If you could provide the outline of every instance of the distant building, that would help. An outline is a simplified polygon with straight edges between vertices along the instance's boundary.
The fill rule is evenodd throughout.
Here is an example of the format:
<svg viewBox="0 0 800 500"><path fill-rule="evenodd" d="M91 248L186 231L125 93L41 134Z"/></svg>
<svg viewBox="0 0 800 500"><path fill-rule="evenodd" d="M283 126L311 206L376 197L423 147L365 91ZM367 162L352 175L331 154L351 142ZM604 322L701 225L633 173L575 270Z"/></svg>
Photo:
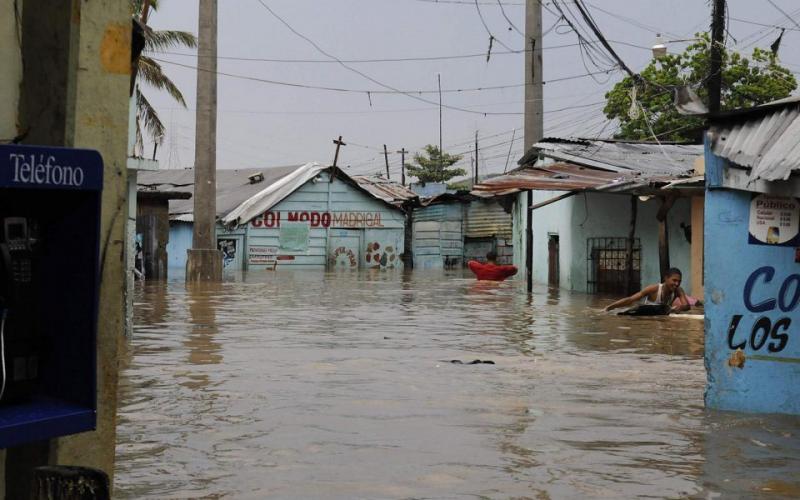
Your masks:
<svg viewBox="0 0 800 500"><path fill-rule="evenodd" d="M590 293L625 294L646 284L660 281L664 266L676 266L683 269L685 289L700 294L701 254L693 263L691 235L687 229L693 225L693 196L702 194L702 179L695 170L702 153L702 146L666 144L661 145L615 141L547 139L535 144L520 161L520 168L506 175L484 180L473 188L472 194L489 199L512 198L514 263L522 270L517 279L525 278L528 217L532 217L532 277L534 282Z"/></svg>
<svg viewBox="0 0 800 500"><path fill-rule="evenodd" d="M261 270L287 266L348 269L371 268L391 269L402 267L402 257L405 250L405 206L417 198L415 194L394 183L366 177L351 177L338 168L314 163L298 166L240 170L217 170L217 242L222 251L225 270ZM170 204L171 229L168 250L170 268L185 268L187 249L191 248L193 217L193 200L172 200ZM193 192L194 172L188 169L147 172L140 174L139 189L146 188Z"/></svg>

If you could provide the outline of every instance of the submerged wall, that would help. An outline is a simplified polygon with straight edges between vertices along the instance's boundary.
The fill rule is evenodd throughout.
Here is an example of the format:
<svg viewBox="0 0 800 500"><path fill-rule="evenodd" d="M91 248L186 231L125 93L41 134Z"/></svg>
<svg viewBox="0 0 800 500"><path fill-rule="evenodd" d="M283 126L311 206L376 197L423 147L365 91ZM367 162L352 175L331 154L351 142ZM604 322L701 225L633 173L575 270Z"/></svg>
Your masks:
<svg viewBox="0 0 800 500"><path fill-rule="evenodd" d="M800 414L800 316L798 307L800 300L800 258L797 241L781 242L794 224L795 234L800 214L800 203L795 197L775 198L775 206L796 207L784 210L772 221L756 207L756 193L719 188L713 181L705 196L705 296L705 358L708 380L705 398L707 406L724 410ZM776 235L771 245L751 237L751 229L758 226L758 218L768 226L779 229L769 232ZM710 175L716 173L715 179L722 179L721 171L730 167L724 161L707 153L707 167Z"/></svg>

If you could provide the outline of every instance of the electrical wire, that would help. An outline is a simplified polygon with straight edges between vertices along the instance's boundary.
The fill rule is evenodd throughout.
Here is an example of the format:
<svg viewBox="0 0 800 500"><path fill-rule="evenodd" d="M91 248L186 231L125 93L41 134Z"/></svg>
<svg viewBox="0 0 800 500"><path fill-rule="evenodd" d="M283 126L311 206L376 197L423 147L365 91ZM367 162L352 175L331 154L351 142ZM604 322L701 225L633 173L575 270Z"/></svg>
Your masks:
<svg viewBox="0 0 800 500"><path fill-rule="evenodd" d="M323 49L313 40L299 32L281 17L262 0L257 0L271 15L277 19L293 33L310 44L321 53L330 59L338 61L341 66L358 75L384 88L407 96L413 99L433 105L438 105L444 108L456 111L473 114L478 114L486 116L515 115L524 115L524 113L512 112L482 112L465 109L455 106L442 104L398 89L384 83L348 65Z"/></svg>
<svg viewBox="0 0 800 500"><path fill-rule="evenodd" d="M800 29L800 24L773 1L774 0L767 0L767 2L780 12L790 21L796 26Z"/></svg>
<svg viewBox="0 0 800 500"><path fill-rule="evenodd" d="M7 309L3 309L2 316L0 319L0 356L2 367L2 375L3 377L2 386L0 389L0 400L1 402L5 392L7 376L6 365L5 347L4 332L7 316Z"/></svg>
<svg viewBox="0 0 800 500"><path fill-rule="evenodd" d="M489 28L483 16L478 0L474 0L474 4L479 17L482 24L484 28L490 37L490 48L491 46L491 41L496 40L500 45L508 50L513 50L511 48L496 37L493 34Z"/></svg>

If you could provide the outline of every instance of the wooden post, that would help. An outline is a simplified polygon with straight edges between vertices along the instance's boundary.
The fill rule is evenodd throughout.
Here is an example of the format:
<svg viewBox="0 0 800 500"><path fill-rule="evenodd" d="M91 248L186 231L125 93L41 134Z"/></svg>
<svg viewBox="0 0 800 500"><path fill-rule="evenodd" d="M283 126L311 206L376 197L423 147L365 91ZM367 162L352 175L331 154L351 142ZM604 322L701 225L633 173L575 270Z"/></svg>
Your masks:
<svg viewBox="0 0 800 500"><path fill-rule="evenodd" d="M533 251L532 214L531 207L533 203L533 195L531 190L529 190L527 196L527 203L525 203L526 217L526 268L526 284L528 293L532 293L533 283Z"/></svg>
<svg viewBox="0 0 800 500"><path fill-rule="evenodd" d="M722 57L725 29L725 0L714 0L713 5L711 31L710 64L707 87L709 103L708 104L709 113L713 115L719 113L721 102L722 66Z"/></svg>
<svg viewBox="0 0 800 500"><path fill-rule="evenodd" d="M338 140L334 139L333 142L336 146L335 154L333 164L332 166L335 167L337 166L338 158L341 145L342 146L347 146L345 145L347 144L342 141L342 136L338 136Z"/></svg>
<svg viewBox="0 0 800 500"><path fill-rule="evenodd" d="M100 470L86 467L70 466L44 466L34 469L34 479L32 500L49 500L53 499L66 500L110 500L110 490L109 479L106 473Z"/></svg>
<svg viewBox="0 0 800 500"><path fill-rule="evenodd" d="M400 154L401 154L401 184L406 187L405 170L405 154L409 151L407 151L403 148L400 150L396 152Z"/></svg>
<svg viewBox="0 0 800 500"><path fill-rule="evenodd" d="M663 278L670 267L669 244L668 231L667 216L676 199L673 195L666 198L661 198L661 204L656 217L659 223L659 259L661 278Z"/></svg>
<svg viewBox="0 0 800 500"><path fill-rule="evenodd" d="M633 278L634 271L633 266L633 258L635 247L635 233L638 205L636 196L631 196L631 217L628 238L626 244L626 289L628 295L635 293L639 287L634 287Z"/></svg>
<svg viewBox="0 0 800 500"><path fill-rule="evenodd" d="M478 141L478 132L476 129L475 136L475 158L474 181L474 185L479 183L479 172Z"/></svg>
<svg viewBox="0 0 800 500"><path fill-rule="evenodd" d="M387 180L391 179L390 178L389 164L388 157L388 153L386 144L384 144L383 147L384 151L385 161Z"/></svg>

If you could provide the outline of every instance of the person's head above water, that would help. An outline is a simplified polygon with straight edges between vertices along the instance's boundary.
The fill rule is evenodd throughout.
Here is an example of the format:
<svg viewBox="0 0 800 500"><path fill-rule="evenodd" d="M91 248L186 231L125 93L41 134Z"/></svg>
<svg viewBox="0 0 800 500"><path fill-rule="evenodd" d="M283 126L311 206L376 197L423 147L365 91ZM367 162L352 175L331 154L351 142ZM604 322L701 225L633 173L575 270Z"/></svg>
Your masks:
<svg viewBox="0 0 800 500"><path fill-rule="evenodd" d="M497 253L494 251L490 251L486 254L486 258L488 262L490 262L495 263L497 259Z"/></svg>
<svg viewBox="0 0 800 500"><path fill-rule="evenodd" d="M681 271L677 268L669 268L665 274L663 280L664 285L671 291L677 290L680 285L682 281L682 275Z"/></svg>

